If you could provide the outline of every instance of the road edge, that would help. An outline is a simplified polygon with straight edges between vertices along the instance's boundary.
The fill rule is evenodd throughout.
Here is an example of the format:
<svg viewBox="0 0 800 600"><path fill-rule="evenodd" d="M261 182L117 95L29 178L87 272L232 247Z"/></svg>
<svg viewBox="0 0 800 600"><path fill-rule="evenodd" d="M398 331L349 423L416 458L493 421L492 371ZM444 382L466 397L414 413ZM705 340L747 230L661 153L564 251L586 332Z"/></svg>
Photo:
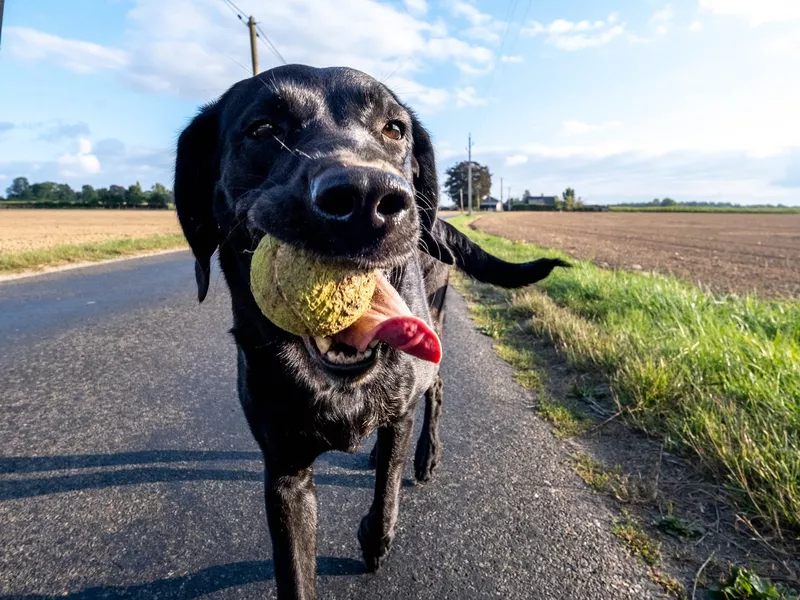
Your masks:
<svg viewBox="0 0 800 600"><path fill-rule="evenodd" d="M184 246L168 249L164 249L139 253L113 258L94 261L84 261L54 266L45 267L35 270L0 275L0 285L5 282L28 278L41 275L90 267L125 261L134 259L178 252L187 251L189 247Z"/></svg>

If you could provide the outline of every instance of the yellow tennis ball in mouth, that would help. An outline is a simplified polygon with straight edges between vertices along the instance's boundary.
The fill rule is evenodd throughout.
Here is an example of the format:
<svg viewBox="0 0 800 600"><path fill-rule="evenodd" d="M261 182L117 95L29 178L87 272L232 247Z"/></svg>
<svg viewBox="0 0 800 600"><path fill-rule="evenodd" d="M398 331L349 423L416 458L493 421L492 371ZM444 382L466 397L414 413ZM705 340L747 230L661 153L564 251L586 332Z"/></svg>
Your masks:
<svg viewBox="0 0 800 600"><path fill-rule="evenodd" d="M301 336L330 336L342 331L351 325L368 310L375 291L376 271L355 270L351 267L322 259L265 234L252 257L250 273L252 293L262 313L277 326L290 333Z"/></svg>

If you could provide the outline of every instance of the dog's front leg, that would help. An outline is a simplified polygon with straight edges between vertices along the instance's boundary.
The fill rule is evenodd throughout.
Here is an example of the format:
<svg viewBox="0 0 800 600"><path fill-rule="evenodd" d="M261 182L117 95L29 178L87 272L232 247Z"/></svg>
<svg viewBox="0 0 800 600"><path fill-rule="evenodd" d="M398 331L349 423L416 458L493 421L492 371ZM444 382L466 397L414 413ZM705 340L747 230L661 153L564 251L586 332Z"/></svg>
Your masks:
<svg viewBox="0 0 800 600"><path fill-rule="evenodd" d="M265 479L265 494L267 518L272 541L278 598L282 600L314 600L316 592L316 555L317 503L312 468L288 469L279 465L267 464Z"/></svg>
<svg viewBox="0 0 800 600"><path fill-rule="evenodd" d="M413 425L413 412L396 423L379 429L376 444L376 483L374 499L368 514L362 519L358 533L358 537L366 564L370 572L378 569L387 555L394 537L394 531L399 509L399 493Z"/></svg>

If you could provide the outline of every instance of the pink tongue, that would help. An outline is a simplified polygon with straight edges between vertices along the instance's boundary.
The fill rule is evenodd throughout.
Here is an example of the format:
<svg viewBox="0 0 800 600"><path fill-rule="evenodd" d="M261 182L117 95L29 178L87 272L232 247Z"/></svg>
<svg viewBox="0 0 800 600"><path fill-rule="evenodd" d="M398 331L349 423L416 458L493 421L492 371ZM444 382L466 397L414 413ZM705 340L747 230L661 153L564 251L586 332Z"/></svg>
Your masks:
<svg viewBox="0 0 800 600"><path fill-rule="evenodd" d="M398 350L427 361L439 363L442 356L441 342L435 332L422 320L412 315L410 310L398 293L385 277L379 271L375 292L370 309L352 325L343 331L333 336L335 340L356 348L360 352L364 352L372 341L377 339L386 343Z"/></svg>

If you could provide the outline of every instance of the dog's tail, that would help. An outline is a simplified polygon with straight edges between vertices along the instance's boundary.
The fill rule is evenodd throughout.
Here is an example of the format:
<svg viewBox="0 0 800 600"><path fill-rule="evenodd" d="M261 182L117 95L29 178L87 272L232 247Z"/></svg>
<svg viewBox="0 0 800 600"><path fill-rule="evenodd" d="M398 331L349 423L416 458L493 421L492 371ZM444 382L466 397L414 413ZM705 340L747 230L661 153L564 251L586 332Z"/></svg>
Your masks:
<svg viewBox="0 0 800 600"><path fill-rule="evenodd" d="M524 263L511 263L498 258L486 252L456 228L441 219L436 219L434 226L434 235L446 245L452 255L455 265L467 274L479 281L507 288L518 288L537 282L547 277L555 267L570 268L570 264L558 258L544 258Z"/></svg>

